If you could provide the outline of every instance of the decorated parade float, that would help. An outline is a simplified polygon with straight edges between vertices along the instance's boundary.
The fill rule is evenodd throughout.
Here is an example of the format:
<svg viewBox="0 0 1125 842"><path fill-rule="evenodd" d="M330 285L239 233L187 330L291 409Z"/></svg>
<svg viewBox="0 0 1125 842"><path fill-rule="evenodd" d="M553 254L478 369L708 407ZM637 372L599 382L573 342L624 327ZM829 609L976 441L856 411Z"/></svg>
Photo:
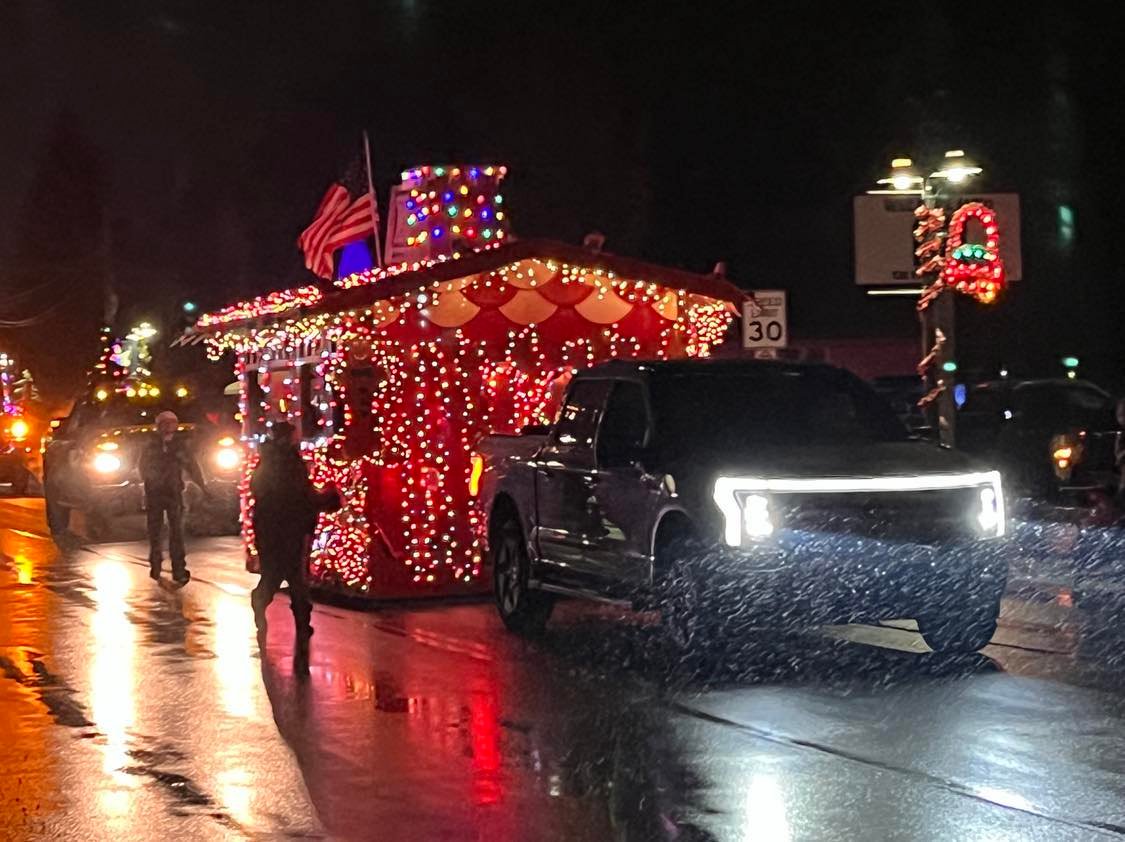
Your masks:
<svg viewBox="0 0 1125 842"><path fill-rule="evenodd" d="M739 289L720 277L695 274L602 253L596 244L580 247L544 240L516 240L511 234L499 185L505 168L452 166L407 170L391 197L387 237L387 264L276 292L202 316L191 332L189 341L205 341L214 360L232 352L241 389L241 411L248 477L256 448L271 423L286 418L296 425L316 484L334 484L342 492L342 508L322 515L310 557L310 575L317 586L379 598L474 592L489 587L479 530L485 515L476 509L474 444L490 433L518 433L523 427L552 418L569 377L575 370L612 358L704 357L725 337L743 296ZM243 534L248 554L253 554L252 505L243 480Z"/></svg>

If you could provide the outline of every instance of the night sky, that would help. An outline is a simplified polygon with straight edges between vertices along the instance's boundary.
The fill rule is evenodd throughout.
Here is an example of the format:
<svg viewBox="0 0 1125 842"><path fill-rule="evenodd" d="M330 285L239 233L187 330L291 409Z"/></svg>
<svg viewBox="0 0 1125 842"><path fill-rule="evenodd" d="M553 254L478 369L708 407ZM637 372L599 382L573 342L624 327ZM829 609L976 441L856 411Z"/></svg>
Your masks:
<svg viewBox="0 0 1125 842"><path fill-rule="evenodd" d="M145 316L166 323L184 295L208 305L306 280L295 240L328 184L358 151L360 130L370 130L380 193L410 164L457 161L509 164L505 193L516 234L576 241L595 228L607 235L607 250L705 272L721 259L742 286L788 288L794 338L916 335L911 302L868 298L853 284L850 197L868 187L895 154L931 155L962 146L987 169L979 188L1022 193L1025 280L998 306L984 310L966 302L960 309L963 366L999 364L1039 371L1064 354L1079 354L1109 386L1125 362L1116 228L1122 187L1122 69L1110 20L982 3L946 13L942 4L858 4L827 11L801 4L441 3L424 0L302 4L150 0L5 0L0 13L0 345L23 353L42 386L71 387L89 362L107 281L119 292L122 320ZM1059 228L1060 205L1073 212L1073 238Z"/></svg>

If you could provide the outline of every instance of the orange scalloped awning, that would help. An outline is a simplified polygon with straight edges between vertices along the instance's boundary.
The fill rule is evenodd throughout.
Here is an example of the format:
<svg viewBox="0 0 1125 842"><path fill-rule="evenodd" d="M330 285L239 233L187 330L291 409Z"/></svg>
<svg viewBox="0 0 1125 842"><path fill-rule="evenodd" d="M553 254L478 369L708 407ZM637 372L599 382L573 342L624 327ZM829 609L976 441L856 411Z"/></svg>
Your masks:
<svg viewBox="0 0 1125 842"><path fill-rule="evenodd" d="M675 320L678 315L678 294L674 291L668 291L657 301L652 306L654 310L667 320Z"/></svg>
<svg viewBox="0 0 1125 842"><path fill-rule="evenodd" d="M511 321L523 325L541 323L551 316L559 308L545 298L536 290L527 289L520 291L509 301L499 308L500 312Z"/></svg>
<svg viewBox="0 0 1125 842"><path fill-rule="evenodd" d="M457 327L464 324L475 316L482 308L469 300L460 291L443 293L435 297L437 302L432 302L423 312L433 324L446 328Z"/></svg>
<svg viewBox="0 0 1125 842"><path fill-rule="evenodd" d="M574 309L586 320L597 324L611 324L625 317L630 311L633 305L619 297L606 285L594 294L589 296L577 304Z"/></svg>
<svg viewBox="0 0 1125 842"><path fill-rule="evenodd" d="M517 264L508 267L504 274L504 280L509 284L520 289L530 289L540 287L550 282L557 272L541 262L524 260Z"/></svg>

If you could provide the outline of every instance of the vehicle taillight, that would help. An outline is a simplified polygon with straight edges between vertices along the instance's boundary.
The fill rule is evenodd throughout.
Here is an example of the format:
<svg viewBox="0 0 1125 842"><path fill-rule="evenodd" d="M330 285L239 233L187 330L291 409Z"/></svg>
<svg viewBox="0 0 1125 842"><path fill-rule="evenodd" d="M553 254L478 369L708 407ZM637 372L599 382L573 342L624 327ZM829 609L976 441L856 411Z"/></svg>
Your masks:
<svg viewBox="0 0 1125 842"><path fill-rule="evenodd" d="M1068 435L1059 435L1052 439L1050 449L1053 469L1057 478L1064 481L1069 479L1074 467L1083 459L1084 451L1081 442Z"/></svg>
<svg viewBox="0 0 1125 842"><path fill-rule="evenodd" d="M471 470L469 480L469 492L470 496L475 497L479 495L480 487L480 482L484 468L484 460L482 455L478 454L473 454L471 458Z"/></svg>

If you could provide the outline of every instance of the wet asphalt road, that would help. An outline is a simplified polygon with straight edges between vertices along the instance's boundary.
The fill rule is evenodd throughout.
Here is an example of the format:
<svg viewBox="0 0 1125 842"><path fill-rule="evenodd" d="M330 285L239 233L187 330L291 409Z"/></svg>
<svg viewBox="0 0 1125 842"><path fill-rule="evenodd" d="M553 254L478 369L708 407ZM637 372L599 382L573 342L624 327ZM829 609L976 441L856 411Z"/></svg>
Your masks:
<svg viewBox="0 0 1125 842"><path fill-rule="evenodd" d="M309 676L294 675L292 632L285 598L274 603L266 651L259 655L247 597L255 578L244 572L235 538L201 539L191 549L192 582L181 591L148 580L143 544L121 543L60 552L44 534L40 500L2 500L0 504L0 839L202 839L253 838L499 840L1097 839L1125 837L1125 718L1117 596L1125 582L1110 562L1125 560L1115 533L1062 523L1023 525L1019 538L1030 548L1017 563L1001 630L981 656L939 659L908 629L859 626L756 636L735 653L704 667L673 663L661 652L651 618L574 605L559 610L544 641L529 643L505 633L488 602L383 606L376 610L317 604Z"/></svg>

